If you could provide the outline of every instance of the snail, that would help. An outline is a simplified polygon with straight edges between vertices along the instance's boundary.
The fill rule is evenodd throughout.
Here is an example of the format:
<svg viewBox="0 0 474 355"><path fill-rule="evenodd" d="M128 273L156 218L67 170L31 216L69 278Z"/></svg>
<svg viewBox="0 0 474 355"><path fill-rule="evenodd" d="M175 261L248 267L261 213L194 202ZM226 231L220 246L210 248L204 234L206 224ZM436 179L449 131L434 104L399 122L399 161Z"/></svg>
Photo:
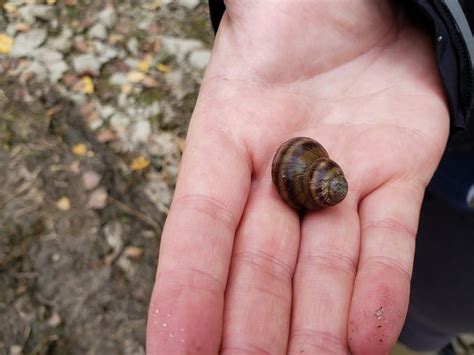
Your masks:
<svg viewBox="0 0 474 355"><path fill-rule="evenodd" d="M278 192L285 202L291 206L299 210L317 210L326 207L336 205L344 199L348 190L348 185L342 170L339 165L329 158L328 153L321 144L311 138L301 137L297 137L289 140L282 144L277 151L274 157L272 165L272 180Z"/></svg>

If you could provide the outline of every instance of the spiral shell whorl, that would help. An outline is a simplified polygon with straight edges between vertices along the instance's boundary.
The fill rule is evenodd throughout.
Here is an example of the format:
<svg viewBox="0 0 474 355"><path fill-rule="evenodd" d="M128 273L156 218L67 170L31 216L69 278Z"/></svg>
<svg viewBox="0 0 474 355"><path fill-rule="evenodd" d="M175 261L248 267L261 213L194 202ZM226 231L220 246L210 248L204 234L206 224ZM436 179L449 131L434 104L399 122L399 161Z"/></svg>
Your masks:
<svg viewBox="0 0 474 355"><path fill-rule="evenodd" d="M306 210L315 210L323 207L332 206L343 200L347 193L347 182L340 167L328 157L326 150L317 142L312 139L303 137L298 137L289 140L281 145L275 155L272 166L272 179L279 193L285 202L297 209Z"/></svg>

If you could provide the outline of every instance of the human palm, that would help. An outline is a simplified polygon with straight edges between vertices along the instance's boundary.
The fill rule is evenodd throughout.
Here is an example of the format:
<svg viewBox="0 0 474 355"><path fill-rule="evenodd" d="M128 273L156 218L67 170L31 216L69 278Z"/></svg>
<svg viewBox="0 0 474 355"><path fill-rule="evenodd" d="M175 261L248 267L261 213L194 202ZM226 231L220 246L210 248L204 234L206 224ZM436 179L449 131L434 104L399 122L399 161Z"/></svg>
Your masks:
<svg viewBox="0 0 474 355"><path fill-rule="evenodd" d="M228 2L189 130L186 149L172 207L163 233L157 277L149 311L147 345L149 353L248 353L371 354L387 354L398 337L406 313L418 218L424 190L440 159L448 133L448 114L434 63L429 38L408 23L400 10L380 1L268 1L254 2L238 0ZM349 184L348 195L341 205L301 216L283 202L272 185L270 171L273 154L281 143L293 136L309 136L321 142L343 169Z"/></svg>

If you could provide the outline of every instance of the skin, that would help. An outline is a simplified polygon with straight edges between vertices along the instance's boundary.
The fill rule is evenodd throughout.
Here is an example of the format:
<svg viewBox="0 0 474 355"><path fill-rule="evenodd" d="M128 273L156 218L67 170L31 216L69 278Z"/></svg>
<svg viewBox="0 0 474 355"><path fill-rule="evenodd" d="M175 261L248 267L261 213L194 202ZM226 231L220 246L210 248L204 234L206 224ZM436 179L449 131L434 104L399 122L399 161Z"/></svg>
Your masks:
<svg viewBox="0 0 474 355"><path fill-rule="evenodd" d="M447 107L434 61L432 38L409 22L403 11L387 1L373 0L341 1L234 0L226 2L227 10L221 23L190 126L173 203L163 232L156 281L150 305L147 334L148 354L301 354L388 354L396 341L406 316L419 212L425 189L440 160L448 136L449 120ZM307 136L318 140L343 169L349 184L348 197L338 206L300 216L282 201L272 185L270 172L273 155L281 143L293 136Z"/></svg>

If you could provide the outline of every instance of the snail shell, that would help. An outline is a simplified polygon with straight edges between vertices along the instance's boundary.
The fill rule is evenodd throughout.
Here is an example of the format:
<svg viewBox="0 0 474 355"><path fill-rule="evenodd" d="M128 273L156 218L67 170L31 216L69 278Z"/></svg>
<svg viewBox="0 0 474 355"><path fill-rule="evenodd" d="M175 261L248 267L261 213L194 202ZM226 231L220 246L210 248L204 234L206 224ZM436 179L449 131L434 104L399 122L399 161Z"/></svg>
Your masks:
<svg viewBox="0 0 474 355"><path fill-rule="evenodd" d="M272 165L272 179L279 193L285 202L291 206L299 210L315 210L326 207L335 205L343 200L347 194L348 186L342 170L339 165L329 158L328 154L322 145L310 138L302 137L297 137L289 140L282 144L275 154Z"/></svg>

